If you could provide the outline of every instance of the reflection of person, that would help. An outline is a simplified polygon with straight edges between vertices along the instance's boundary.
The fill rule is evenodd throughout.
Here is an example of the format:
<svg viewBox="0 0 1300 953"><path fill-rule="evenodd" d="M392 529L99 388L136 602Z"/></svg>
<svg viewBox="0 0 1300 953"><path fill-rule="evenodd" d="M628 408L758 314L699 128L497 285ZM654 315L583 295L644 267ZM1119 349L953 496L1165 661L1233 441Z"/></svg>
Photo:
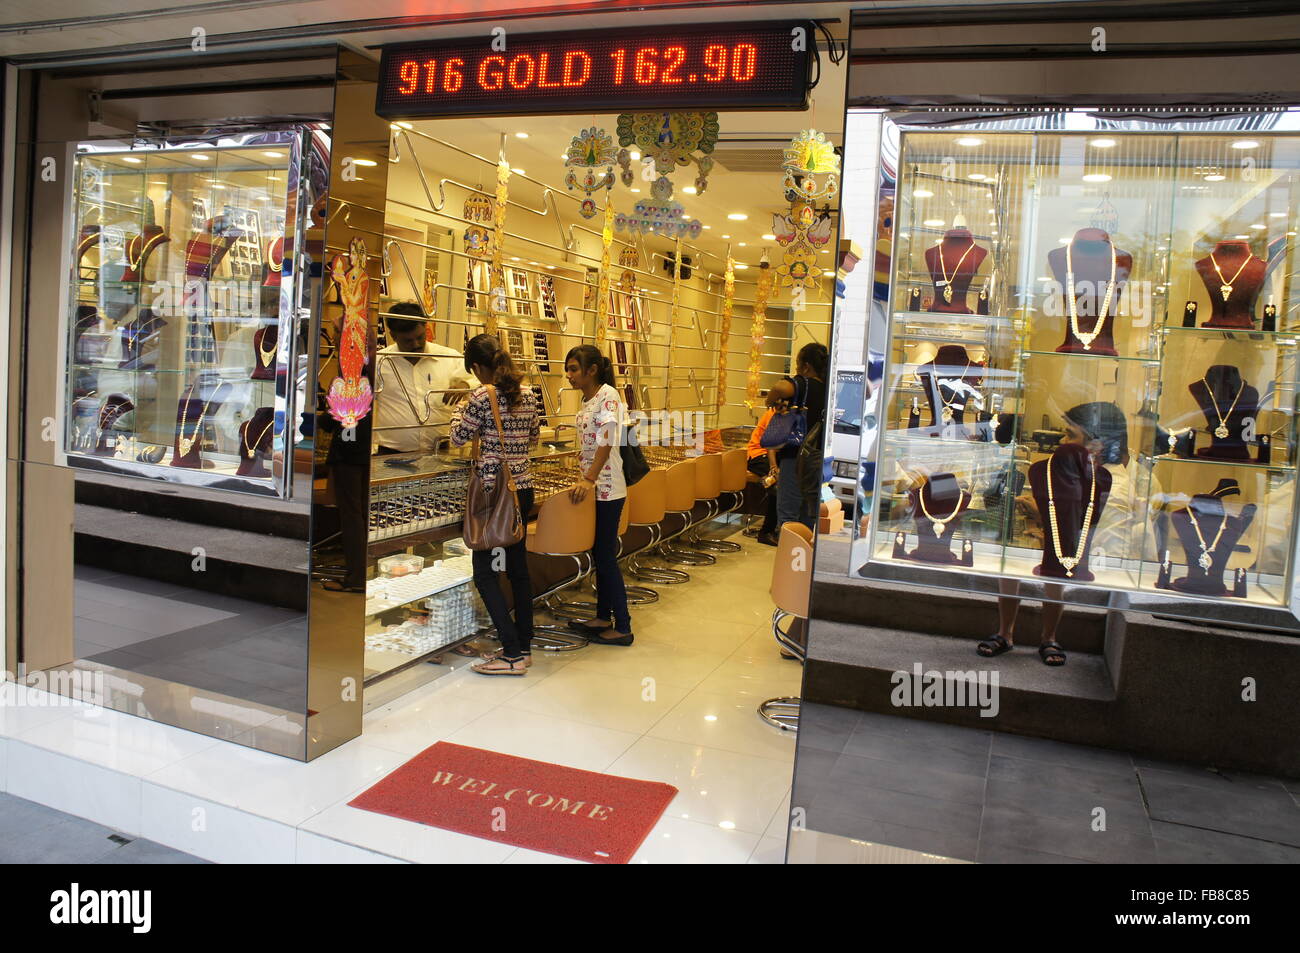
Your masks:
<svg viewBox="0 0 1300 953"><path fill-rule="evenodd" d="M439 436L438 428L450 422L454 405L469 390L469 382L460 368L463 356L457 351L427 340L431 323L425 321L419 305L414 302L401 302L390 307L386 325L393 343L377 352L376 389L379 393L376 403L375 437L379 453L387 453L436 450ZM405 315L421 320L406 320L391 315Z"/></svg>
<svg viewBox="0 0 1300 953"><path fill-rule="evenodd" d="M1104 467L1112 477L1110 493L1094 531L1091 550L1109 558L1154 557L1155 544L1148 526L1150 500L1160 498L1162 494L1153 474L1141 470L1129 455L1126 417L1119 407L1110 402L1089 402L1072 408L1064 414L1065 436L1061 443L1082 445L1091 453L1095 464ZM999 583L999 633L978 643L977 653L985 657L993 657L1011 650L1016 619L1020 604L1019 581L1003 578ZM1040 657L1049 666L1065 665L1066 654L1054 637L1063 611L1063 585L1044 582L1043 625L1039 648ZM1043 520L1031 495L1027 492L1015 498L1016 507L1039 527L1030 533L1041 540ZM1141 484L1144 479L1149 481L1145 489Z"/></svg>
<svg viewBox="0 0 1300 953"><path fill-rule="evenodd" d="M773 484L777 467L776 450L761 447L762 436L775 413L775 409L768 409L760 418L754 428L747 446L747 470L763 479L764 490L764 519L757 537L757 541L766 545L774 546L778 545L776 530L777 513L776 506L776 495L773 491ZM772 482L767 480L770 473Z"/></svg>
<svg viewBox="0 0 1300 953"><path fill-rule="evenodd" d="M827 394L825 381L829 358L827 348L820 343L809 343L799 350L795 363L795 376L783 378L769 390L768 403L772 406L792 404L797 398L802 400L806 410L808 432L824 420ZM815 481L806 481L815 491L806 494L801 486L798 470L799 449L786 447L777 451L777 504L778 528L788 522L802 522L815 532L819 503L820 472ZM820 471L821 458L818 454L817 464Z"/></svg>
<svg viewBox="0 0 1300 953"><path fill-rule="evenodd" d="M541 433L534 395L521 387L523 377L495 336L481 333L465 344L464 365L481 384L454 415L449 432L450 442L459 447L478 437L479 457L473 465L485 490L491 491L503 476L503 467L508 466L516 485L519 510L526 521L532 507L534 494L529 456ZM496 629L502 650L472 668L483 675L524 675L531 664L532 612L532 592L527 563L526 539L500 550L475 550L472 555L474 581ZM504 570L510 581L514 608L514 621L510 617L500 583L496 559L504 552ZM499 434L486 384L495 386L502 429Z"/></svg>

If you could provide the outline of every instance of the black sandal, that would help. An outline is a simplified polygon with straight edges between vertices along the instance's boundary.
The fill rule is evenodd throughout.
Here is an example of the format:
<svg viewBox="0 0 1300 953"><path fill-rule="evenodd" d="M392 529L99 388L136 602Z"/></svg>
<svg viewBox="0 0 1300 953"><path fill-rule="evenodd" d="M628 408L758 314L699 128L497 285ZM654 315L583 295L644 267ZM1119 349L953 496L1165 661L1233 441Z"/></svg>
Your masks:
<svg viewBox="0 0 1300 953"><path fill-rule="evenodd" d="M1066 656L1063 649L1060 644L1054 641L1051 641L1040 644L1038 651L1042 660L1046 665L1055 667L1066 664Z"/></svg>
<svg viewBox="0 0 1300 953"><path fill-rule="evenodd" d="M983 657L993 657L1011 651L1014 645L1003 636L999 634L988 639L982 640L977 645L977 654Z"/></svg>

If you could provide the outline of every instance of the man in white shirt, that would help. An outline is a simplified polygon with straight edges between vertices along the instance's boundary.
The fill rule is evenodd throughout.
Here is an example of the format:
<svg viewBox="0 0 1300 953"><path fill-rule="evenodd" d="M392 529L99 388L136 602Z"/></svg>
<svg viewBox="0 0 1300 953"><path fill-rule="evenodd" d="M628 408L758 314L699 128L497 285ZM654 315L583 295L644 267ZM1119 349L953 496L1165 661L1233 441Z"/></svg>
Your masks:
<svg viewBox="0 0 1300 953"><path fill-rule="evenodd" d="M392 344L377 351L376 382L377 395L374 437L377 454L436 450L439 442L445 435L455 405L470 388L461 352L427 341L432 324L424 320L420 307L415 302L402 302L390 307L386 324ZM418 320L407 320L392 315L406 315Z"/></svg>

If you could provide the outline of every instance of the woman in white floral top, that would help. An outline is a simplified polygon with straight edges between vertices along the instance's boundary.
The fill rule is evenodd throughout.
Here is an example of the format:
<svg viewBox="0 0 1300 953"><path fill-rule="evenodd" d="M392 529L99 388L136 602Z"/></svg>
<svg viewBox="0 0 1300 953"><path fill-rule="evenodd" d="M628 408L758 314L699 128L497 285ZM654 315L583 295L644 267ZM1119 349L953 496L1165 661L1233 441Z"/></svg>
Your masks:
<svg viewBox="0 0 1300 953"><path fill-rule="evenodd" d="M475 438L479 439L479 458L473 463L485 489L491 490L507 465L516 483L519 508L526 521L533 505L534 493L529 458L541 432L534 394L521 388L522 376L496 337L482 333L466 342L464 365L482 384L454 414L448 433L453 445L462 446ZM472 552L474 582L484 602L501 642L501 651L472 668L483 675L524 675L531 664L531 640L533 633L532 594L525 540L504 549L505 571L510 581L514 607L514 621L510 617L494 562L501 552L493 549ZM497 429L491 402L489 385L495 389L501 422L501 434Z"/></svg>
<svg viewBox="0 0 1300 953"><path fill-rule="evenodd" d="M597 587L596 615L591 623L574 622L569 625L596 644L628 646L633 642L625 584L617 561L620 547L618 529L627 494L620 449L626 414L622 400L614 386L613 367L594 345L581 345L570 350L566 356L565 371L570 385L582 393L583 401L576 418L582 477L570 492L574 502L581 502L589 494L595 494L596 534L592 551Z"/></svg>

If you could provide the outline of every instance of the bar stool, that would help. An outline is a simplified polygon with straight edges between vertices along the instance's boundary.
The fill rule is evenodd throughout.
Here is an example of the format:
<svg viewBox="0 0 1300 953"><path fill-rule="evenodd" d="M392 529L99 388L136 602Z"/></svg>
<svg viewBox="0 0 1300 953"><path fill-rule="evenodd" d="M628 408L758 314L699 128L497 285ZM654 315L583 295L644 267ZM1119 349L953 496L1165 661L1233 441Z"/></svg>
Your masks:
<svg viewBox="0 0 1300 953"><path fill-rule="evenodd" d="M681 460L667 469L667 487L665 507L666 515L681 517L683 524L681 529L663 538L657 549L658 555L667 562L675 564L696 565L713 565L717 559L711 554L669 546L670 541L688 532L694 525L693 514L698 497L697 490L699 479L696 469L708 455ZM709 474L706 470L702 478L707 481Z"/></svg>
<svg viewBox="0 0 1300 953"><path fill-rule="evenodd" d="M571 585L582 582L594 569L591 552L595 536L595 498L591 493L578 505L572 502L567 491L559 491L545 500L538 511L537 519L528 528L526 547L528 552L537 555L572 558L576 567L577 576L565 579L533 598L553 614L550 604L551 597ZM533 645L547 651L571 651L588 645L587 640L559 626L534 625ZM538 638L537 632L547 633Z"/></svg>
<svg viewBox="0 0 1300 953"><path fill-rule="evenodd" d="M575 621L593 619L595 615L596 602L584 600L554 600L547 606L551 614L557 617ZM629 487L627 491L629 495L623 506L617 531L619 539L619 550L618 559L622 558L623 536L628 532L630 516L630 500L633 488ZM628 591L628 604L643 604L656 601L659 595L652 590L645 590L653 593L653 598L648 599L640 596L634 599L630 587L626 587ZM597 586L593 565L593 571L590 577L590 590L596 592Z"/></svg>
<svg viewBox="0 0 1300 953"><path fill-rule="evenodd" d="M627 509L630 521L628 526L646 529L651 535L650 542L639 551L629 556L626 563L629 573L636 579L668 585L681 584L689 581L689 575L681 570L647 564L644 559L645 554L652 552L661 542L662 524L665 518L665 507L667 487L667 469L655 467L634 486L630 488ZM633 602L633 589L638 591L637 604L657 601L659 594L649 587L628 586L629 604ZM642 593L652 594L654 598L645 598Z"/></svg>
<svg viewBox="0 0 1300 953"><path fill-rule="evenodd" d="M743 505L745 488L749 474L747 468L747 452L743 449L734 449L715 455L719 457L719 489L717 501L718 511L715 516L724 515L729 516ZM707 538L701 538L697 535L694 546L713 552L738 552L743 548L735 541ZM722 499L724 495L732 497L731 506L722 507Z"/></svg>
<svg viewBox="0 0 1300 953"><path fill-rule="evenodd" d="M781 527L770 592L776 606L772 618L772 631L779 645L804 664L806 649L791 638L779 625L787 617L808 619L813 560L813 532L803 523L787 522ZM798 696L769 698L758 706L757 712L766 722L784 730L797 731L801 700Z"/></svg>

